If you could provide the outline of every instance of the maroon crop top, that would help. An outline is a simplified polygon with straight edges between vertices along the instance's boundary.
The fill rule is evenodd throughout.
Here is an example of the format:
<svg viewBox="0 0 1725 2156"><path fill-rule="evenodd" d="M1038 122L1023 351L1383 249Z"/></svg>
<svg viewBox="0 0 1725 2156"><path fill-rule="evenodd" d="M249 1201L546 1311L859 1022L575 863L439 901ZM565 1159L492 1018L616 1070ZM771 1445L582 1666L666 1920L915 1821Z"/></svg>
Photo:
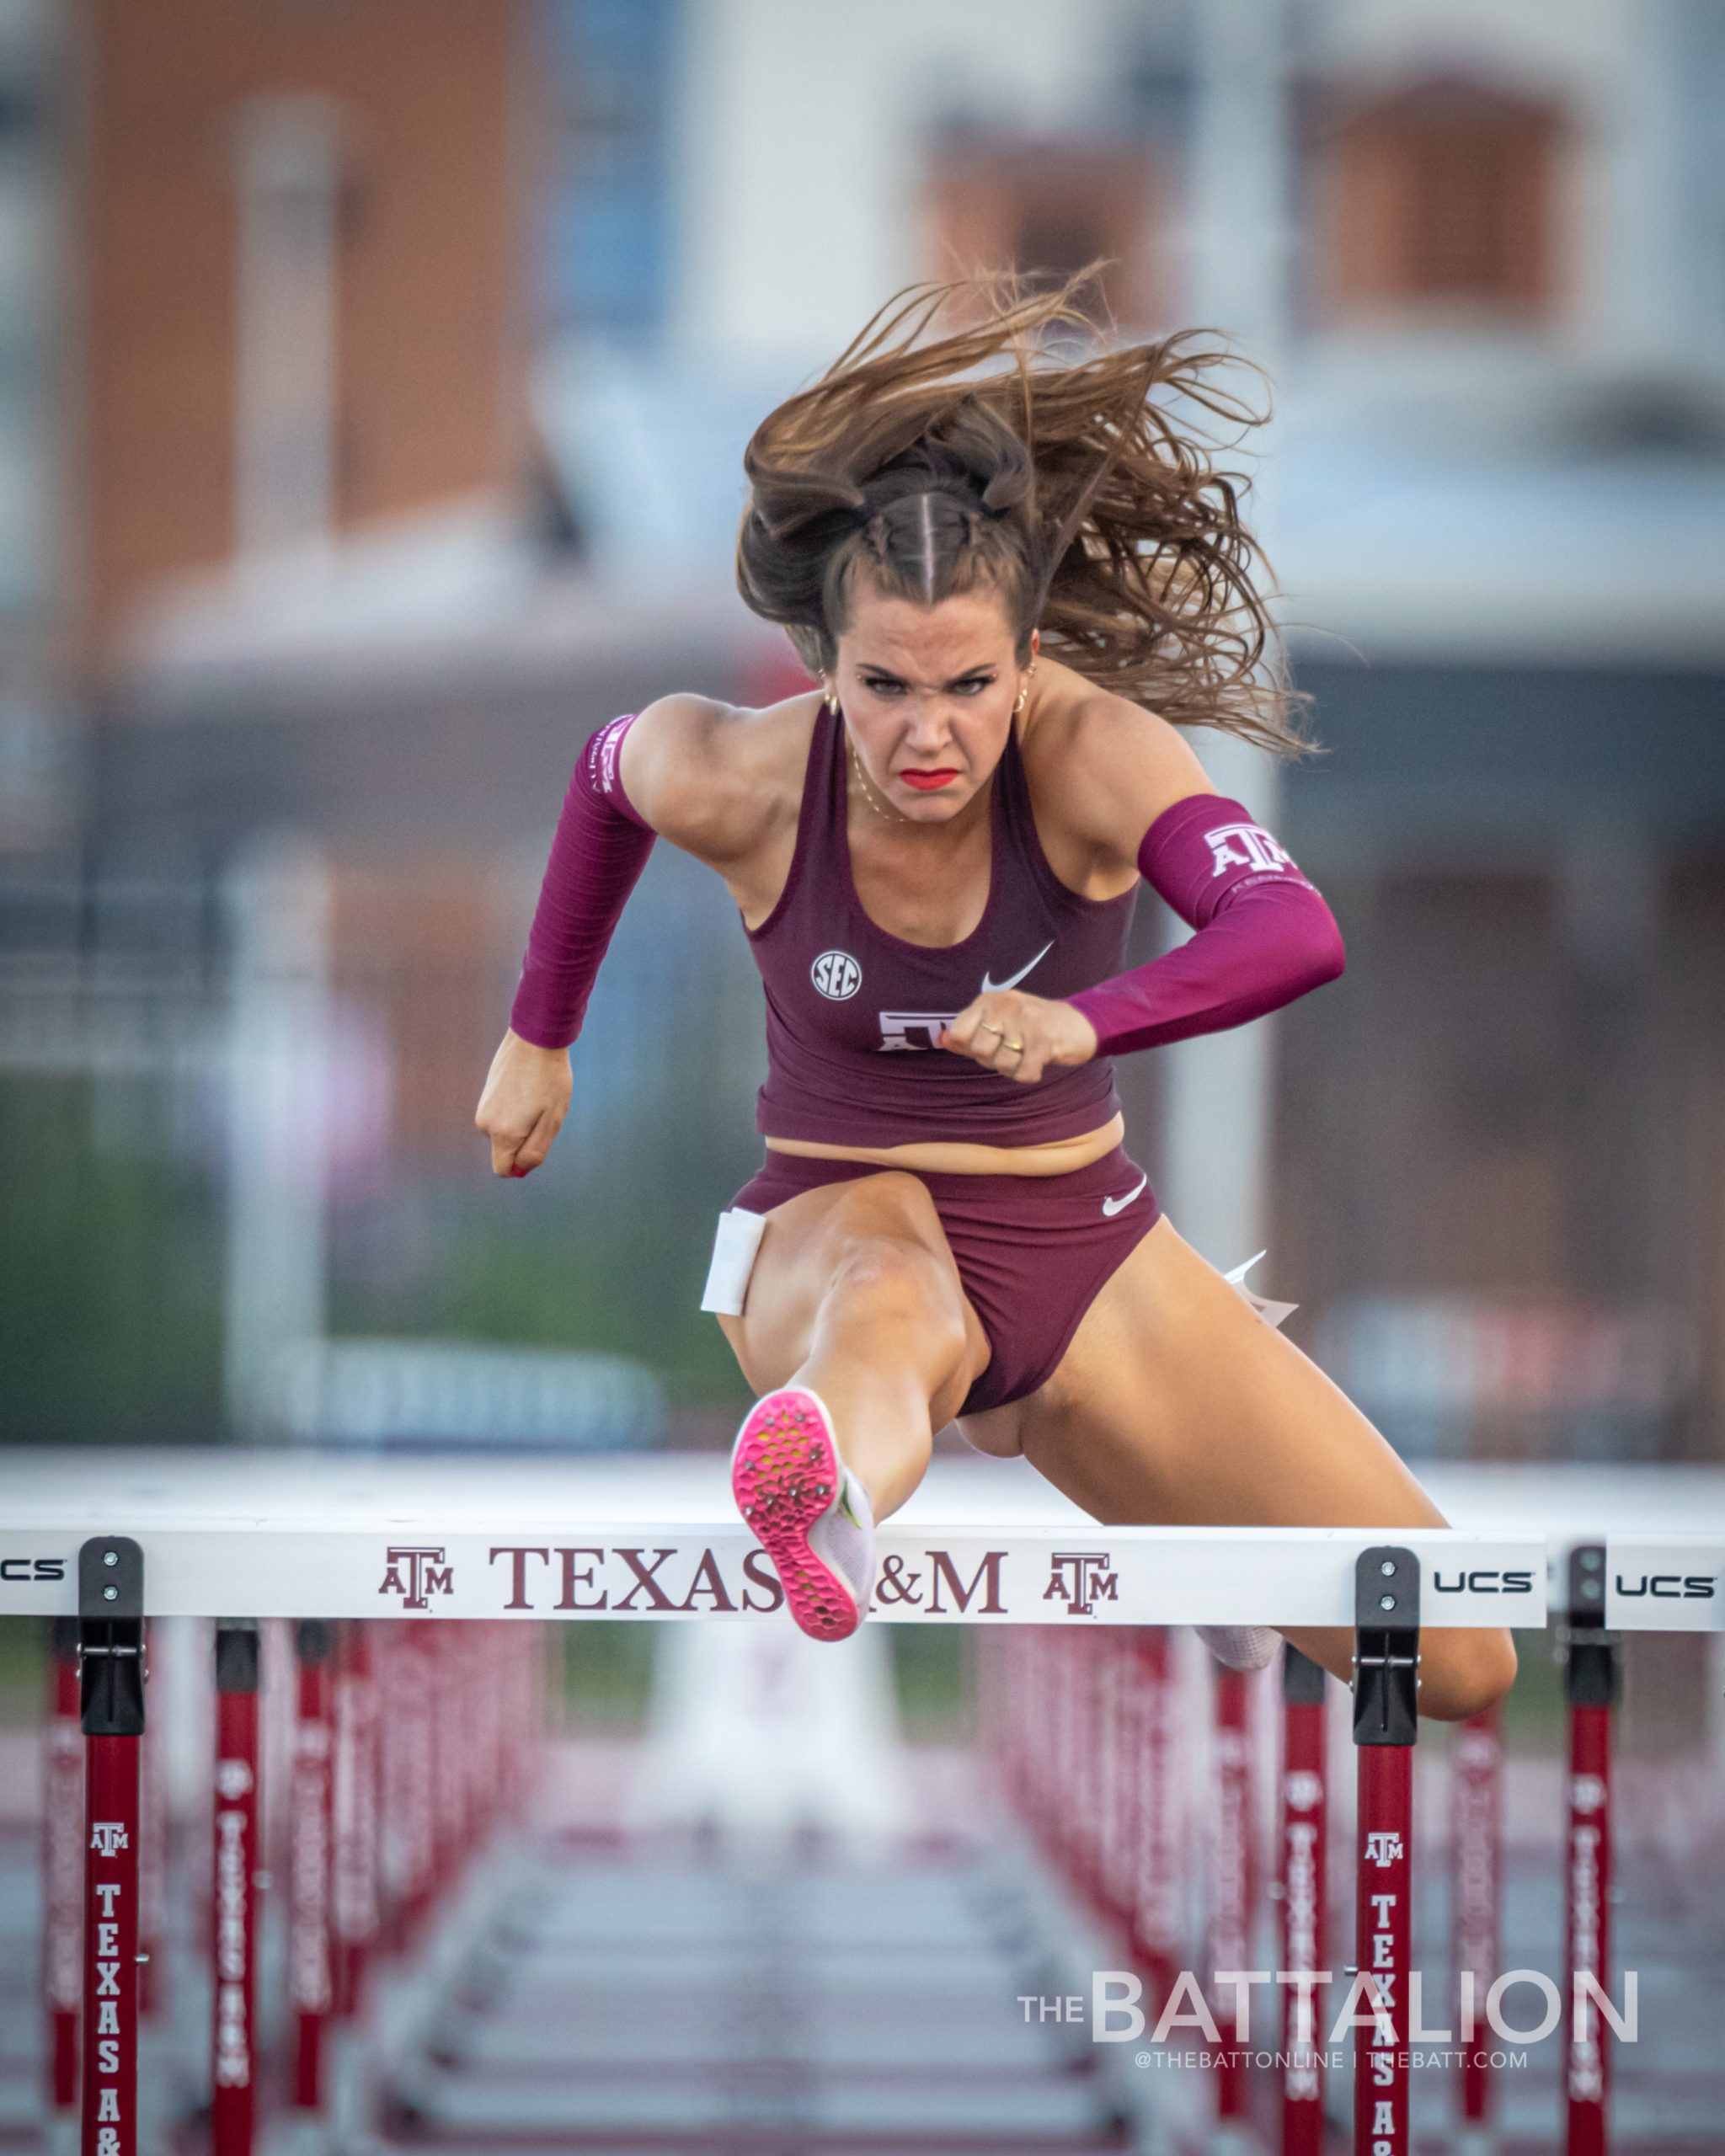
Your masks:
<svg viewBox="0 0 1725 2156"><path fill-rule="evenodd" d="M787 885L768 920L750 935L766 990L769 1075L757 1113L764 1134L833 1145L886 1145L937 1137L1024 1145L1081 1134L1109 1121L1119 1105L1107 1057L1246 1023L1339 976L1346 962L1338 926L1318 891L1242 803L1210 792L1181 798L1155 819L1137 850L1140 874L1195 934L1186 942L1124 974L1119 970L1137 888L1109 901L1088 901L1055 878L1039 844L1016 734L1009 734L991 800L991 883L985 915L971 937L932 950L889 935L863 913L850 872L842 725L824 708L817 716L805 763L797 841ZM579 1033L589 994L617 921L654 846L654 830L628 801L619 767L629 716L601 728L578 758L558 824L510 1018L519 1038L549 1050L566 1048ZM1031 1088L935 1044L943 1028L980 993L1022 985L1036 995L1069 1001L1092 1022L1099 1054L1084 1065L1050 1065Z"/></svg>
<svg viewBox="0 0 1725 2156"><path fill-rule="evenodd" d="M795 850L786 885L770 916L748 936L766 990L768 1076L758 1096L756 1129L768 1136L872 1148L936 1139L1018 1147L1073 1137L1105 1126L1120 1108L1109 1059L1048 1067L1038 1084L1025 1086L936 1043L940 1030L982 992L1014 986L1045 999L1063 999L1120 973L1139 885L1112 899L1092 901L1065 888L1049 867L1036 831L1016 728L1010 731L991 792L991 878L985 913L972 935L955 945L929 947L902 941L876 925L863 910L851 873L842 723L823 704L817 712L805 772Z"/></svg>

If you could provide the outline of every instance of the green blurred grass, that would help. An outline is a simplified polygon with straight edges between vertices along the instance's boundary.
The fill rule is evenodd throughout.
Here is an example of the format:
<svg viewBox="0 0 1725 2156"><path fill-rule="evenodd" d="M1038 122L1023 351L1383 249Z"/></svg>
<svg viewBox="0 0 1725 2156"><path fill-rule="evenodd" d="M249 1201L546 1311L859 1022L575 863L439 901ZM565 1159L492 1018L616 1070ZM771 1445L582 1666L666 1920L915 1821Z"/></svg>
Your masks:
<svg viewBox="0 0 1725 2156"><path fill-rule="evenodd" d="M912 1741L958 1742L965 1740L971 1726L973 1646L966 1627L945 1625L897 1625L888 1628L900 1723L905 1735Z"/></svg>
<svg viewBox="0 0 1725 2156"><path fill-rule="evenodd" d="M34 1726L40 1721L45 1691L45 1671L48 1627L41 1620L32 1618L0 1618L0 1726Z"/></svg>
<svg viewBox="0 0 1725 2156"><path fill-rule="evenodd" d="M0 1310L5 1313L0 1433L11 1443L199 1442L221 1435L220 1225L215 1197L200 1171L102 1133L91 1081L4 1077L0 1090Z"/></svg>
<svg viewBox="0 0 1725 2156"><path fill-rule="evenodd" d="M0 1078L0 1443L211 1443L223 1437L222 1294L226 1227L219 1175L187 1153L169 1094L155 1081ZM405 1180L382 1198L332 1208L329 1324L335 1333L455 1337L601 1350L638 1358L660 1374L673 1405L740 1415L750 1396L718 1325L698 1308L714 1214L749 1167L705 1156L689 1134L647 1161L611 1159L537 1192L490 1178ZM423 1248L408 1262L380 1262L366 1238L387 1235L396 1200L424 1222Z"/></svg>
<svg viewBox="0 0 1725 2156"><path fill-rule="evenodd" d="M644 1722L650 1696L657 1627L646 1622L619 1621L564 1623L558 1628L561 1657L561 1698L567 1734L638 1734Z"/></svg>
<svg viewBox="0 0 1725 2156"><path fill-rule="evenodd" d="M491 1194L443 1193L435 1201L435 1262L412 1282L393 1285L337 1272L332 1287L331 1325L338 1334L428 1335L605 1352L637 1358L658 1374L674 1406L709 1406L740 1417L750 1397L718 1325L698 1307L709 1246L695 1245L680 1214L638 1199L540 1204L531 1214L500 1215Z"/></svg>
<svg viewBox="0 0 1725 2156"><path fill-rule="evenodd" d="M645 1621L565 1624L561 1629L561 1693L569 1733L637 1733L644 1724L651 1691L659 1626ZM968 1652L961 1627L896 1625L886 1627L897 1703L904 1732L912 1739L959 1741L968 1728Z"/></svg>

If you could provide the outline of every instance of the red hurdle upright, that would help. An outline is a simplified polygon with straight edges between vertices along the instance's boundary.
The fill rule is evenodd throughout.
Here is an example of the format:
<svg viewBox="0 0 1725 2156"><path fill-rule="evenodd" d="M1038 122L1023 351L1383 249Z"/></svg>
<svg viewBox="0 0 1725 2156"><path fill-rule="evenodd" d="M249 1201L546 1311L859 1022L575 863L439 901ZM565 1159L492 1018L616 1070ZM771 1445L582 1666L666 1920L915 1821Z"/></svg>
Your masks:
<svg viewBox="0 0 1725 2156"><path fill-rule="evenodd" d="M139 1951L139 2012L145 2022L164 2015L168 2007L168 1926L169 1812L165 1737L168 1718L163 1712L159 1692L142 1746L140 1756ZM144 1648L147 1666L152 1657L152 1622L145 1619Z"/></svg>
<svg viewBox="0 0 1725 2156"><path fill-rule="evenodd" d="M215 1636L217 1705L214 1769L212 1887L211 2156L250 2156L255 2128L257 1905L260 1881L259 1851L259 1628L255 1620L220 1620Z"/></svg>
<svg viewBox="0 0 1725 2156"><path fill-rule="evenodd" d="M435 1628L433 1622L418 1620L391 1625L374 1641L379 1653L382 1857L387 1943L393 1951L403 1951L416 1940L435 1904L436 1890L437 1822L435 1753Z"/></svg>
<svg viewBox="0 0 1725 2156"><path fill-rule="evenodd" d="M1210 1886L1206 1966L1214 1977L1211 2009L1221 2034L1215 2088L1215 2116L1223 2125L1240 2121L1247 2115L1251 1988L1244 1975L1252 1966L1251 1936L1254 1906L1249 1723L1250 1688L1245 1673L1217 1664L1213 1675L1214 1700L1211 1785L1214 1810L1209 1853Z"/></svg>
<svg viewBox="0 0 1725 2156"><path fill-rule="evenodd" d="M1142 1780L1140 1766L1144 1698L1139 1681L1136 1629L1122 1627L1102 1634L1106 1660L1103 1728L1108 1747L1101 1868L1103 1903L1108 1920L1130 1938L1135 1903L1137 1874L1137 1830Z"/></svg>
<svg viewBox="0 0 1725 2156"><path fill-rule="evenodd" d="M93 1538L82 1546L79 1557L80 1721L85 1742L84 1913L82 2032L81 2156L136 2156L139 1996L138 1977L141 1748L145 1724L142 1551L136 1540L116 1536Z"/></svg>
<svg viewBox="0 0 1725 2156"><path fill-rule="evenodd" d="M1484 2004L1501 1960L1502 1818L1502 1721L1496 1705L1467 1720L1456 1732L1452 1758L1450 1816L1450 1881L1451 1944L1458 2033L1462 2047L1459 2091L1461 2122L1470 2132L1483 2132L1491 2121L1493 2084L1488 2032L1482 2033Z"/></svg>
<svg viewBox="0 0 1725 2156"><path fill-rule="evenodd" d="M1327 1886L1327 1832L1326 1673L1291 1644L1284 1649L1282 1674L1283 1740L1279 1828L1281 1969L1289 1979L1284 2001L1281 2135L1282 2156L1322 2156L1323 2141L1322 2006L1316 1997L1316 1977L1324 1968Z"/></svg>
<svg viewBox="0 0 1725 2156"><path fill-rule="evenodd" d="M1412 1811L1413 1770L1416 1741L1420 1567L1412 1550L1380 1546L1360 1553L1356 1569L1356 1641L1354 1730L1359 1770L1356 1935L1359 2009L1371 2023L1355 2029L1354 2139L1355 2156L1408 2156L1407 1988L1411 1972Z"/></svg>
<svg viewBox="0 0 1725 2156"><path fill-rule="evenodd" d="M288 1885L288 1993L293 2025L291 2108L315 2113L323 2100L325 2032L334 2003L334 1960L330 1916L333 1751L331 1721L331 1627L320 1620L305 1620L295 1625L296 1682L295 1742L290 1803L290 1873Z"/></svg>
<svg viewBox="0 0 1725 2156"><path fill-rule="evenodd" d="M330 1908L335 2014L344 2022L356 2017L362 2004L366 1961L377 1942L382 1922L381 1905L378 1711L372 1635L363 1620L346 1620L339 1627L333 1709L332 1869Z"/></svg>
<svg viewBox="0 0 1725 2156"><path fill-rule="evenodd" d="M1566 1866L1564 2079L1567 2156L1605 2156L1610 2055L1601 2003L1610 1983L1610 1901L1612 1848L1610 1796L1611 1716L1618 1689L1618 1641L1605 1630L1605 1552L1602 1545L1589 1545L1573 1549L1568 1561L1568 1616L1560 1635L1565 1651L1565 1689L1569 1725Z"/></svg>
<svg viewBox="0 0 1725 2156"><path fill-rule="evenodd" d="M56 1618L53 1625L48 1666L42 1769L42 1849L43 1910L41 1972L45 2029L44 2094L51 2114L71 2117L78 2101L78 2013L81 1996L83 1898L83 1742L80 1727L77 1620Z"/></svg>
<svg viewBox="0 0 1725 2156"><path fill-rule="evenodd" d="M1146 2020L1153 2025L1167 2000L1183 1959L1184 1925L1183 1859L1183 1815L1176 1772L1178 1703L1170 1634L1163 1626L1135 1630L1135 1682L1139 1700L1135 1765L1138 1785L1134 1823L1135 1872L1131 1929L1133 1957L1146 1982Z"/></svg>

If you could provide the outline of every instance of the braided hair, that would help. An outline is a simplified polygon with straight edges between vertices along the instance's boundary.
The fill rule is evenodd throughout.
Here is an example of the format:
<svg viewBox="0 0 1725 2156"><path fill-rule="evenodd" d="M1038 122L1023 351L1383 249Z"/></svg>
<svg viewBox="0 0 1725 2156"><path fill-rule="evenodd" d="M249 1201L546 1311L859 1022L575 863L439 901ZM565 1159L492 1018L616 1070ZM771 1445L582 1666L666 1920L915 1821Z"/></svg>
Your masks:
<svg viewBox="0 0 1725 2156"><path fill-rule="evenodd" d="M1226 729L1285 755L1302 753L1298 695L1287 684L1265 596L1268 572L1239 510L1246 482L1214 462L1205 422L1247 428L1262 416L1213 378L1231 355L1189 335L1109 350L1076 302L1082 277L1053 292L1024 295L1001 280L914 288L883 308L823 376L768 414L744 455L750 492L739 535L735 570L743 600L758 616L782 625L812 674L830 671L857 580L927 607L982 587L997 591L1012 624L1022 664L1038 627L1052 657L1178 724ZM935 318L956 302L971 311L969 323L935 336ZM1054 340L1078 334L1088 350L1052 357Z"/></svg>

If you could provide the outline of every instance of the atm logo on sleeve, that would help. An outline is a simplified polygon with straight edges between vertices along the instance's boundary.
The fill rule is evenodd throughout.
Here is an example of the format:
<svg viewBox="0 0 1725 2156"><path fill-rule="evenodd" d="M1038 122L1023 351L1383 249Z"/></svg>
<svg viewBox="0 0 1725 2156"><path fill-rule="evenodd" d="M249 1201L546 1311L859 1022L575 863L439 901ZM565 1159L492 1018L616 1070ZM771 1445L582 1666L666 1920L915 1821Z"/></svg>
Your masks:
<svg viewBox="0 0 1725 2156"><path fill-rule="evenodd" d="M1300 873L1290 855L1269 833L1256 824L1236 822L1210 830L1203 835L1213 857L1212 879L1234 868L1247 868L1255 873L1291 873L1297 877Z"/></svg>

